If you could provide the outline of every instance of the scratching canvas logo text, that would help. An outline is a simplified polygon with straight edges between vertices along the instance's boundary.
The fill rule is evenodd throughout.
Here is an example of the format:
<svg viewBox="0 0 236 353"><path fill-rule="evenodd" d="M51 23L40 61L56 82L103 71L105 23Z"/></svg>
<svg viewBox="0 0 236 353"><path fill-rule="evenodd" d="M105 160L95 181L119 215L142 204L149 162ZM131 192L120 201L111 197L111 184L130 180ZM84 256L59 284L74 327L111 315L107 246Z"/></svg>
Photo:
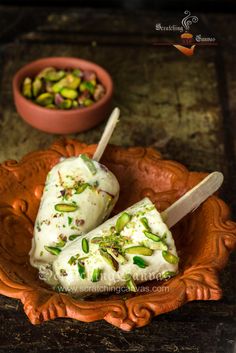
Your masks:
<svg viewBox="0 0 236 353"><path fill-rule="evenodd" d="M164 25L161 23L156 23L155 28L156 31L162 31L172 33L176 33L176 32L180 33L179 39L181 43L176 42L170 43L171 42L165 43L153 43L156 45L169 44L173 46L182 53L187 56L193 56L194 52L197 45L217 45L215 37L205 36L199 33L194 35L190 32L191 25L198 23L199 20L197 16L191 14L187 9L184 13L185 17L182 19L181 24L174 24Z"/></svg>

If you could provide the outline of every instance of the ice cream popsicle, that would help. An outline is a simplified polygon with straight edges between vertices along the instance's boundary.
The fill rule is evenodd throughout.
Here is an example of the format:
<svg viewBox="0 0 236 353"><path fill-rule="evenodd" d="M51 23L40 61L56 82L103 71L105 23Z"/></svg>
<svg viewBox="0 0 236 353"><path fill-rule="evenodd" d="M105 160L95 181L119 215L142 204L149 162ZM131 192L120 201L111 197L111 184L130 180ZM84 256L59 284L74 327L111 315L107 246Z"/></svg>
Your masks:
<svg viewBox="0 0 236 353"><path fill-rule="evenodd" d="M50 265L65 247L83 234L88 232L100 224L108 217L118 198L119 192L119 184L113 173L108 170L105 166L91 159L86 155L81 154L77 157L72 157L61 160L58 164L54 166L47 176L46 182L37 217L35 222L34 235L32 242L32 247L30 253L30 261L31 265L42 270L44 265Z"/></svg>
<svg viewBox="0 0 236 353"><path fill-rule="evenodd" d="M145 198L124 211L110 219L95 229L83 236L77 239L64 250L60 254L53 263L54 272L61 285L65 291L78 295L84 295L111 290L119 287L126 286L132 291L136 291L136 283L144 282L155 278L162 279L173 276L178 270L178 258L174 241L171 232L163 221L161 216L153 204L148 198Z"/></svg>

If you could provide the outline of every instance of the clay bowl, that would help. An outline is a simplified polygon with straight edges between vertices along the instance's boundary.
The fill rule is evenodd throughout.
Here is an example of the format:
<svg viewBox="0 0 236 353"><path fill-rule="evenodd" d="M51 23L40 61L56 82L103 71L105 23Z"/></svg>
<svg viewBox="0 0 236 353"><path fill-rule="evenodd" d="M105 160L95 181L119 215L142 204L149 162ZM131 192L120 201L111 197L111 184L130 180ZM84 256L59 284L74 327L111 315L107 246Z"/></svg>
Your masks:
<svg viewBox="0 0 236 353"><path fill-rule="evenodd" d="M113 83L109 74L101 67L94 63L81 59L69 57L51 57L34 61L22 67L15 75L13 79L13 91L14 99L17 111L22 118L33 127L46 132L58 134L66 134L84 131L89 129L95 126L108 117L111 109L111 102L113 91ZM49 109L38 105L25 98L20 91L21 85L25 77L33 77L41 70L49 66L53 66L60 69L69 68L80 68L84 70L90 70L95 72L100 82L102 83L106 90L105 94L99 101L88 107L68 110L54 109Z"/></svg>
<svg viewBox="0 0 236 353"><path fill-rule="evenodd" d="M28 253L30 249L34 223L47 173L58 161L61 156L67 157L87 153L92 156L96 145L86 145L73 140L65 140L61 142L56 142L49 150L30 153L19 162L7 161L0 166L0 293L10 297L20 299L24 306L25 312L32 323L36 324L59 317L66 317L88 322L103 319L124 330L128 330L148 324L152 317L175 309L189 301L196 300L218 300L222 294L218 279L218 273L226 264L229 253L236 247L236 224L229 219L229 210L226 204L216 196L212 196L193 213L188 215L172 229L180 259L180 271L178 275L170 280L162 283L157 281L147 282L139 287L139 291L134 294L129 293L109 294L84 300L75 299L64 293L56 293L39 280L37 270L32 268L29 263ZM162 211L201 180L206 174L188 171L183 165L173 161L162 160L160 154L153 149L140 147L126 149L118 147L108 146L102 162L118 177L121 187L121 194L114 212L115 214L146 196L150 197L158 209Z"/></svg>

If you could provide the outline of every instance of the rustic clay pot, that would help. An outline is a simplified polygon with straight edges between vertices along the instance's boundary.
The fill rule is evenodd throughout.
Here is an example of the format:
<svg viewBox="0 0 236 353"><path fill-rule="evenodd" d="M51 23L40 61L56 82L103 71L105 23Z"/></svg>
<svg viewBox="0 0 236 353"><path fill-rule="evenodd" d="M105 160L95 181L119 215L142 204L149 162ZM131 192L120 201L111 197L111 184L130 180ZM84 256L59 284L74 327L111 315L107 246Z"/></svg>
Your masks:
<svg viewBox="0 0 236 353"><path fill-rule="evenodd" d="M108 72L96 64L85 60L69 57L51 57L34 61L22 67L16 74L13 79L13 91L14 99L17 111L22 118L33 127L46 132L60 134L65 134L84 131L93 127L108 117L111 110L111 102L113 91L113 82ZM90 70L95 72L99 80L106 89L106 93L99 101L88 107L68 110L54 109L50 109L40 106L25 98L21 93L21 85L25 77L33 77L43 69L50 66L53 66L60 69L71 68L80 68L84 70Z"/></svg>
<svg viewBox="0 0 236 353"><path fill-rule="evenodd" d="M66 317L88 322L103 319L124 330L128 330L148 324L152 317L175 309L189 301L196 300L218 300L222 294L218 279L218 272L226 265L229 253L236 245L236 224L229 219L229 210L226 204L216 196L212 196L199 208L193 213L188 215L172 229L180 259L180 271L178 275L170 280L162 283L156 281L148 282L139 287L140 291L135 294L127 293L113 294L85 300L77 300L64 293L56 293L39 280L37 270L30 266L28 253L30 249L34 223L47 173L58 161L61 156L75 156L81 153L93 154L96 146L92 145L88 146L73 140L65 140L60 142L56 142L49 150L30 153L18 163L14 161L7 161L0 166L0 293L7 296L20 299L23 303L25 312L32 323L36 324L59 317ZM109 145L104 155L103 162L117 177L121 186L121 194L114 212L115 214L146 196L150 197L160 211L162 211L202 179L206 174L188 171L183 165L173 161L162 160L160 154L153 149L140 147L126 149Z"/></svg>

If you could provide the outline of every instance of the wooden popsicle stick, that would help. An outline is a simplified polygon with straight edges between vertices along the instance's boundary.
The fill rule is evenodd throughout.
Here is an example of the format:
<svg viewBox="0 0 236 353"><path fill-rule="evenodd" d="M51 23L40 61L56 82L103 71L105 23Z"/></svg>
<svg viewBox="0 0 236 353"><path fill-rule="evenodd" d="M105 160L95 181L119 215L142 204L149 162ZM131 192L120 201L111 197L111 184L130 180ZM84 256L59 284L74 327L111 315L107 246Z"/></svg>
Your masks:
<svg viewBox="0 0 236 353"><path fill-rule="evenodd" d="M222 173L218 172L214 172L210 174L194 187L185 194L167 209L161 213L163 219L169 228L173 226L189 213L193 211L200 206L200 204L204 202L207 198L217 191L223 182L224 177Z"/></svg>
<svg viewBox="0 0 236 353"><path fill-rule="evenodd" d="M118 121L120 114L120 109L116 107L112 112L105 127L103 134L99 142L96 150L93 156L93 160L99 162L109 141Z"/></svg>

